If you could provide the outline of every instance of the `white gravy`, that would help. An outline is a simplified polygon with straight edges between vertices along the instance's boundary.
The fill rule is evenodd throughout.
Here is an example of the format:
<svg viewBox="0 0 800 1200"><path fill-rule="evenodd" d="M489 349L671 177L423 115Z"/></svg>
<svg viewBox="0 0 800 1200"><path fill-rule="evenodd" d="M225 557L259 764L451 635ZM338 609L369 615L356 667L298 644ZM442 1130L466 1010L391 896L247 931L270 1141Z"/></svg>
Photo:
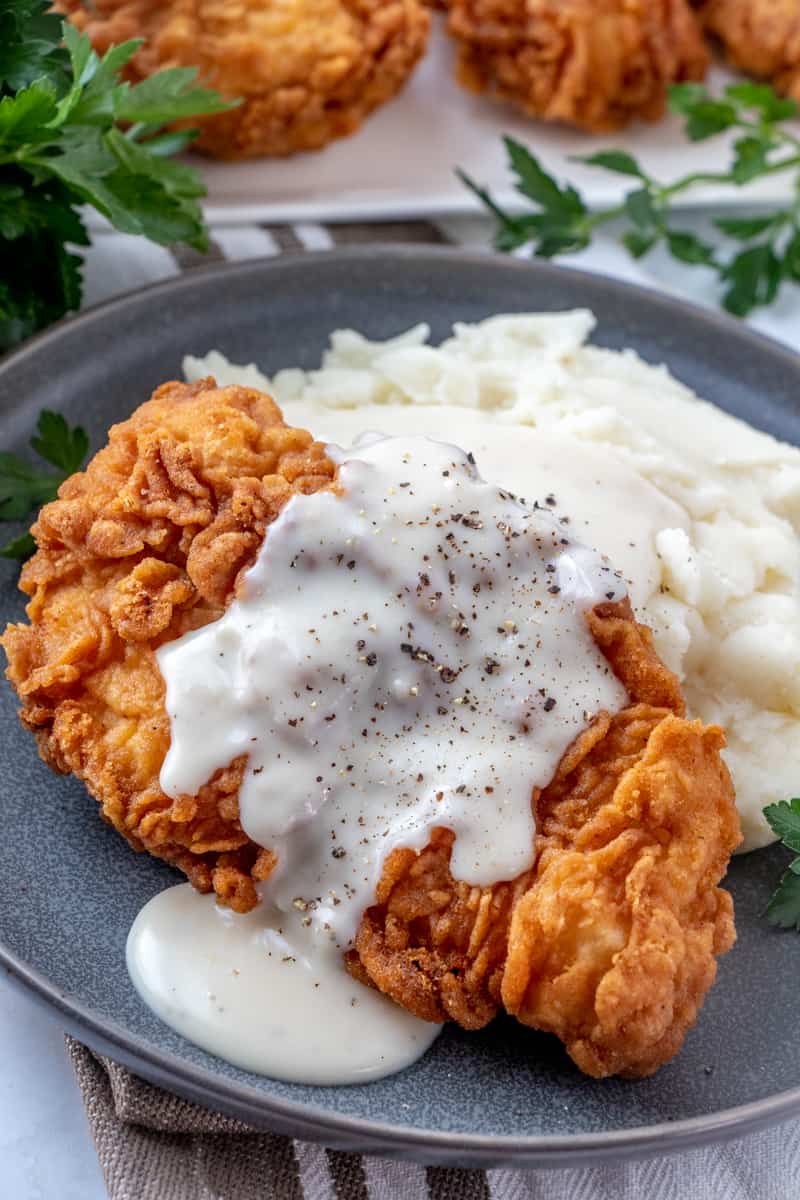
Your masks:
<svg viewBox="0 0 800 1200"><path fill-rule="evenodd" d="M403 1069L418 1059L437 1037L441 1026L417 1019L378 992L353 980L343 969L339 952L318 943L311 931L292 921L290 940L282 930L284 917L262 905L242 916L218 905L212 895L200 895L187 883L158 894L139 913L129 933L127 955L130 976L143 998L168 1025L190 1040L242 1068L292 1082L321 1085L363 1083Z"/></svg>
<svg viewBox="0 0 800 1200"><path fill-rule="evenodd" d="M656 551L656 536L664 529L689 528L688 513L642 475L641 470L626 460L624 447L617 452L607 445L532 426L503 424L495 411L442 405L362 405L354 409L332 408L295 401L283 405L287 423L312 429L319 440L349 445L367 428L389 435L402 435L412 426L415 433L443 440L457 431L458 444L473 453L485 478L500 481L505 488L528 501L543 503L548 493L556 496L556 516L568 515L572 536L608 556L628 583L631 602L638 612L658 588L663 575Z"/></svg>
<svg viewBox="0 0 800 1200"><path fill-rule="evenodd" d="M483 886L514 877L532 865L534 829L530 791L549 782L563 752L599 710L617 711L627 699L587 630L584 614L595 604L625 596L625 586L604 557L572 541L571 526L555 515L555 496L532 508L480 478L470 455L425 437L365 438L348 454L334 449L341 491L294 497L271 527L237 597L219 620L159 650L173 739L160 778L169 796L195 793L217 769L246 754L247 764L239 798L242 826L252 840L277 852L278 865L263 889L264 903L245 919L218 912L213 902L178 888L161 895L143 910L130 936L129 965L139 991L162 1018L198 1043L250 1069L307 1082L352 1082L331 1010L337 997L362 994L343 972L342 953L351 943L362 911L372 902L385 857L395 846L423 847L437 825L454 830L453 875ZM361 1079L391 1072L422 1053L431 1039L406 1012L382 1002L381 1011L397 1017L401 1046L387 1054L395 1032L356 1059ZM233 1002L228 976L242 948L262 1002L247 1010ZM207 942L220 949L211 983L203 962ZM326 1036L313 1040L308 1022L323 1018ZM201 997L224 993L226 1001L216 1006Z"/></svg>

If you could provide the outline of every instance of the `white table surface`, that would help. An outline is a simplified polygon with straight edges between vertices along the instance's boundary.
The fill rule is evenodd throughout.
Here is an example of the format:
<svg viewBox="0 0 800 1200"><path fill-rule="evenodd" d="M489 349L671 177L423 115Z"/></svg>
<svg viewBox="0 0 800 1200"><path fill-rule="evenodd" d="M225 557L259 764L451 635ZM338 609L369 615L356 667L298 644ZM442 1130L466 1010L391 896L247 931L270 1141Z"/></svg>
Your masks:
<svg viewBox="0 0 800 1200"><path fill-rule="evenodd" d="M63 1032L55 1020L19 989L0 976L0 1195L6 1200L106 1200L106 1194L74 1076L66 1054Z"/></svg>
<svg viewBox="0 0 800 1200"><path fill-rule="evenodd" d="M0 1200L107 1200L79 1094L65 1050L62 1030L52 1017L0 975ZM126 235L100 236L89 252L86 275L85 303L97 303L116 292L179 273L178 266L167 251ZM687 284L686 270L655 256L635 265L610 238L568 262L676 293ZM753 327L800 348L800 289L792 288L775 308L759 313L752 321ZM481 220L455 219L438 223L455 241L475 248L488 245L488 226ZM714 304L714 286L703 270L690 274L691 298L696 302ZM302 243L322 248L331 243L326 232L317 226L299 231ZM687 217L681 224L707 234L707 221ZM255 229L248 235L256 248L265 236Z"/></svg>

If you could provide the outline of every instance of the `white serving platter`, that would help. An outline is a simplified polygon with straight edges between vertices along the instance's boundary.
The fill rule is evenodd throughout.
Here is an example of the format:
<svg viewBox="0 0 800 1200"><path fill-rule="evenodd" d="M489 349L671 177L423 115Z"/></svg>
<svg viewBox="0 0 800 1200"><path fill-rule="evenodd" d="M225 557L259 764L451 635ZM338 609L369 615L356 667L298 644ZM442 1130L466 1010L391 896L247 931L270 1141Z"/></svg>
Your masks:
<svg viewBox="0 0 800 1200"><path fill-rule="evenodd" d="M551 172L574 183L594 208L616 202L632 181L572 162L571 157L614 145L635 154L649 172L667 182L687 172L724 170L730 159L730 140L724 135L696 145L685 140L680 119L669 117L657 124L642 123L616 134L594 136L525 118L512 107L464 92L454 79L454 48L437 15L427 55L401 96L372 116L354 136L331 144L321 152L300 154L288 159L264 159L235 164L192 159L200 167L208 189L206 216L212 224L268 222L387 220L475 213L480 205L454 174L457 166L491 189L500 202L518 211L521 206L506 165L502 134L509 134L531 147ZM783 203L792 195L788 179L777 175L740 189L708 185L681 199L686 203L721 206ZM731 76L721 68L711 70L710 84L721 87Z"/></svg>

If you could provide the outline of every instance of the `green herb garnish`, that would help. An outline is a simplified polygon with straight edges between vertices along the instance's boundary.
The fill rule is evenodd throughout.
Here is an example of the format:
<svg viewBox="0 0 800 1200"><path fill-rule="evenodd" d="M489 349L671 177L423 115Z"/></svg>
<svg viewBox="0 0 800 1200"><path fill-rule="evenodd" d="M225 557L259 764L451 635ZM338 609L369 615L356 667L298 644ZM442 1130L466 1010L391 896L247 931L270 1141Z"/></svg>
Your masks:
<svg viewBox="0 0 800 1200"><path fill-rule="evenodd" d="M88 452L89 442L85 430L81 426L70 427L62 415L43 409L38 419L37 432L30 440L30 445L42 459L57 470L52 471L33 464L9 452L0 452L0 521L21 520L44 504L55 499L60 485L66 478L81 468ZM26 559L36 548L30 533L25 533L0 547L0 556L16 559Z"/></svg>
<svg viewBox="0 0 800 1200"><path fill-rule="evenodd" d="M111 48L102 59L92 50L89 38L48 12L50 0L0 0L0 352L81 304L81 260L70 247L88 245L89 238L79 212L80 205L91 205L121 231L138 234L163 244L183 242L203 251L209 243L198 200L206 191L193 170L168 158L191 142L197 131L164 128L179 119L218 112L232 106L215 92L195 86L196 71L191 68L168 68L133 86L121 81L120 72L141 44L137 39Z"/></svg>
<svg viewBox="0 0 800 1200"><path fill-rule="evenodd" d="M769 922L778 927L800 931L800 798L794 798L789 801L782 801L764 808L764 815L774 833L779 837L783 844L797 855L783 875L777 888L770 900L766 913Z"/></svg>
<svg viewBox="0 0 800 1200"><path fill-rule="evenodd" d="M741 82L727 86L721 97L713 96L703 84L675 84L669 92L669 108L685 118L685 135L695 143L729 130L738 133L728 171L690 173L668 184L649 176L633 156L620 150L604 150L574 160L629 177L634 182L620 205L591 212L576 188L560 185L525 146L509 137L504 139L517 190L534 204L534 212L515 216L508 213L482 188L461 170L459 176L496 219L495 247L506 253L531 244L536 255L545 258L577 252L588 247L596 230L614 220L625 223L620 240L635 259L662 245L675 258L688 265L700 265L715 271L723 288L722 303L728 311L740 317L775 300L784 281L800 282L800 139L785 124L800 114L798 102L778 96L770 86L753 82ZM732 250L709 243L672 223L673 198L703 184L729 185L738 188L759 177L790 172L792 177L791 202L765 216L717 218L713 223L720 233L739 244Z"/></svg>

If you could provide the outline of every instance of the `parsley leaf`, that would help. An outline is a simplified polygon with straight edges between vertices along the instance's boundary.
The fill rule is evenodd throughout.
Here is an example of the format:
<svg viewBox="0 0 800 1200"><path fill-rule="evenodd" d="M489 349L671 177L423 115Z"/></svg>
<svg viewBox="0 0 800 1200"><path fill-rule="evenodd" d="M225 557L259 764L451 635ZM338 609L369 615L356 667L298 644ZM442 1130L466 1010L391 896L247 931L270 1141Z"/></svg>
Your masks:
<svg viewBox="0 0 800 1200"><path fill-rule="evenodd" d="M85 125L97 124L103 126L118 118L118 108L130 85L120 82L119 73L142 44L141 39L133 39L110 48L102 59L90 59L92 68L89 78L76 98L70 113L70 122Z"/></svg>
<svg viewBox="0 0 800 1200"><path fill-rule="evenodd" d="M5 91L13 93L28 86L35 80L46 78L57 84L65 79L67 57L61 46L61 22L59 17L50 11L50 5L39 0L0 0L0 95Z"/></svg>
<svg viewBox="0 0 800 1200"><path fill-rule="evenodd" d="M19 537L10 540L0 547L0 557L3 557L16 560L25 560L35 552L36 544L30 532L22 533Z"/></svg>
<svg viewBox="0 0 800 1200"><path fill-rule="evenodd" d="M79 305L81 290L81 260L68 247L88 244L88 236L75 208L71 195L56 180L48 180L37 186L26 186L19 175L0 172L0 352Z"/></svg>
<svg viewBox="0 0 800 1200"><path fill-rule="evenodd" d="M786 929L793 928L800 932L800 857L796 857L784 873L768 904L766 916L770 924ZM794 798L789 801L783 801L763 808L764 815L771 828L786 847L800 855L800 798Z"/></svg>
<svg viewBox="0 0 800 1200"><path fill-rule="evenodd" d="M625 151L614 150L596 152L589 156L575 156L574 161L581 162L586 165L600 167L621 174L643 178L642 171L635 159Z"/></svg>
<svg viewBox="0 0 800 1200"><path fill-rule="evenodd" d="M215 113L230 105L222 103L218 93L195 85L198 70L194 67L182 68L166 68L134 85L121 96L116 108L117 120L152 124L161 126L177 119Z"/></svg>
<svg viewBox="0 0 800 1200"><path fill-rule="evenodd" d="M30 438L30 444L39 456L52 466L56 467L56 471L45 470L10 452L0 452L0 521L22 520L42 505L55 499L60 485L67 477L81 468L88 452L89 442L85 430L81 426L70 427L62 414L43 409L38 418L36 434ZM22 560L34 551L35 545L30 534L25 533L0 547L0 556Z"/></svg>
<svg viewBox="0 0 800 1200"><path fill-rule="evenodd" d="M49 463L61 469L66 476L79 470L85 459L89 446L88 436L81 426L70 428L62 414L43 409L40 415L37 426L37 434L31 438L31 445L36 452Z"/></svg>
<svg viewBox="0 0 800 1200"><path fill-rule="evenodd" d="M730 313L743 317L756 308L773 303L784 284L800 284L800 138L782 123L800 115L800 103L779 96L769 85L747 81L727 86L720 95L713 95L705 85L697 83L674 84L669 93L669 108L684 118L684 132L691 141L701 141L728 130L736 134L727 172L693 172L668 182L653 178L633 155L619 149L604 149L573 161L628 177L632 185L618 204L591 212L576 188L553 177L527 148L511 138L504 138L509 166L519 192L531 202L532 212L511 215L489 193L459 170L458 175L495 219L494 246L507 253L529 247L537 256L572 253L589 245L596 230L611 222L623 223L618 239L634 258L641 258L658 245L686 266L701 266L716 273L720 288L720 301ZM720 218L712 223L721 234L741 244L738 248L718 247L685 230L671 226L673 198L708 182L737 189L761 176L792 172L787 204L765 216Z"/></svg>
<svg viewBox="0 0 800 1200"><path fill-rule="evenodd" d="M771 303L777 295L782 277L781 262L770 243L763 243L739 252L720 272L722 280L729 284L723 298L724 307L735 316L743 316L757 307Z"/></svg>
<svg viewBox="0 0 800 1200"><path fill-rule="evenodd" d="M73 250L89 241L78 211L83 203L93 206L121 231L141 235L163 244L182 242L203 251L209 243L198 200L206 193L195 172L169 158L188 144L195 132L171 129L174 122L231 108L217 92L197 85L195 69L169 68L131 87L119 74L142 43L136 39L111 48L100 58L86 36L51 14L49 0L0 0L0 352L81 304L81 260Z"/></svg>
<svg viewBox="0 0 800 1200"><path fill-rule="evenodd" d="M541 257L550 257L583 249L590 241L587 225L588 211L578 192L571 186L560 187L532 152L509 136L504 140L509 157L509 162L516 179L517 190L533 202L537 210L532 214L519 219L509 216L490 198L487 192L460 170L459 176L493 213L498 223L495 240L498 250L509 251L535 241L535 253Z"/></svg>
<svg viewBox="0 0 800 1200"><path fill-rule="evenodd" d="M792 235L792 237L786 246L782 266L784 277L800 284L800 229Z"/></svg>
<svg viewBox="0 0 800 1200"><path fill-rule="evenodd" d="M31 510L54 499L59 481L51 472L38 470L9 452L0 452L0 520L16 520L24 518Z"/></svg>
<svg viewBox="0 0 800 1200"><path fill-rule="evenodd" d="M747 241L768 231L775 224L776 218L772 215L760 217L748 218L719 218L714 221L714 225L723 233L740 241Z"/></svg>
<svg viewBox="0 0 800 1200"><path fill-rule="evenodd" d="M794 118L800 115L800 105L793 99L778 96L771 86L751 80L746 80L741 82L728 85L725 90L726 96L743 107L756 110L764 121L773 122Z"/></svg>
<svg viewBox="0 0 800 1200"><path fill-rule="evenodd" d="M524 195L538 203L544 211L554 217L561 216L565 218L584 214L586 210L584 203L574 188L567 186L561 189L556 181L546 172L538 160L528 149L511 137L506 137L504 141L508 152L510 165L516 177L518 190Z"/></svg>
<svg viewBox="0 0 800 1200"><path fill-rule="evenodd" d="M756 178L765 171L768 165L768 157L772 147L766 143L763 137L747 136L736 141L734 145L735 155L731 170L731 176L734 183L742 185Z"/></svg>
<svg viewBox="0 0 800 1200"><path fill-rule="evenodd" d="M800 854L800 798L794 798L789 801L782 801L764 808L764 815L772 830L788 848Z"/></svg>
<svg viewBox="0 0 800 1200"><path fill-rule="evenodd" d="M643 230L652 230L659 224L659 218L650 192L645 188L640 188L628 194L625 200L625 210L627 215L636 227Z"/></svg>
<svg viewBox="0 0 800 1200"><path fill-rule="evenodd" d="M6 150L13 153L18 147L49 143L52 138L52 131L46 127L56 118L58 110L55 89L48 81L42 80L31 85L15 96L7 95L0 100L0 155Z"/></svg>
<svg viewBox="0 0 800 1200"><path fill-rule="evenodd" d="M794 869L797 859L783 875L777 888L770 900L766 912L766 916L769 923L780 928L800 930L800 875Z"/></svg>
<svg viewBox="0 0 800 1200"><path fill-rule="evenodd" d="M713 266L715 265L714 248L690 232L668 230L666 234L667 245L674 258L687 264Z"/></svg>
<svg viewBox="0 0 800 1200"><path fill-rule="evenodd" d="M736 125L738 116L736 107L731 98L726 99L712 97L703 85L695 84L678 84L671 88L669 96L669 107L671 111L686 117L685 132L691 141L704 140Z"/></svg>
<svg viewBox="0 0 800 1200"><path fill-rule="evenodd" d="M658 232L643 233L637 230L629 230L621 236L621 242L635 259L641 258L651 250L659 239Z"/></svg>

